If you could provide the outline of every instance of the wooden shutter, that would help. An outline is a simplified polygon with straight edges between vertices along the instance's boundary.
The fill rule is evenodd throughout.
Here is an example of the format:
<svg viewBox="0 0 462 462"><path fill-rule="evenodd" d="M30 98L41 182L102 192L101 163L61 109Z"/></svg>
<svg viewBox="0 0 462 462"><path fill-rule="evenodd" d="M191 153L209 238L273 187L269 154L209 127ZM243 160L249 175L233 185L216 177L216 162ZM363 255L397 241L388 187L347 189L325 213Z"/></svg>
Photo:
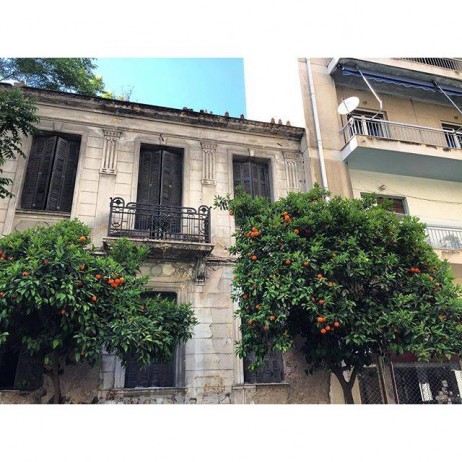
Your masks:
<svg viewBox="0 0 462 462"><path fill-rule="evenodd" d="M264 366L255 372L251 372L248 368L250 363L254 358L253 354L244 358L244 383L279 383L283 382L283 362L282 353L276 350L272 350L264 357Z"/></svg>
<svg viewBox="0 0 462 462"><path fill-rule="evenodd" d="M57 142L50 183L46 209L52 211L70 212L72 204L75 182L80 144L79 142L66 140L58 137Z"/></svg>
<svg viewBox="0 0 462 462"><path fill-rule="evenodd" d="M244 161L234 161L233 165L234 187L238 186L242 187L245 192L252 195L251 172L250 168L252 163Z"/></svg>
<svg viewBox="0 0 462 462"><path fill-rule="evenodd" d="M140 156L138 183L137 202L142 204L155 205L159 205L159 197L160 189L159 185L160 177L161 150L154 147L146 146L141 149Z"/></svg>
<svg viewBox="0 0 462 462"><path fill-rule="evenodd" d="M50 177L53 163L53 159L57 140L57 136L40 136L34 138L27 167L23 190L21 198L21 207L24 209L44 209L46 205L47 195Z"/></svg>
<svg viewBox="0 0 462 462"><path fill-rule="evenodd" d="M267 164L256 164L256 170L254 182L254 187L253 191L255 196L268 197L270 196L269 181L269 168Z"/></svg>
<svg viewBox="0 0 462 462"><path fill-rule="evenodd" d="M269 172L268 164L252 161L237 161L239 160L233 162L233 177L234 187L240 186L249 194L253 197L257 196L270 197Z"/></svg>
<svg viewBox="0 0 462 462"><path fill-rule="evenodd" d="M162 173L160 203L161 205L172 206L181 206L182 188L182 152L175 150L169 149L163 151L162 166Z"/></svg>

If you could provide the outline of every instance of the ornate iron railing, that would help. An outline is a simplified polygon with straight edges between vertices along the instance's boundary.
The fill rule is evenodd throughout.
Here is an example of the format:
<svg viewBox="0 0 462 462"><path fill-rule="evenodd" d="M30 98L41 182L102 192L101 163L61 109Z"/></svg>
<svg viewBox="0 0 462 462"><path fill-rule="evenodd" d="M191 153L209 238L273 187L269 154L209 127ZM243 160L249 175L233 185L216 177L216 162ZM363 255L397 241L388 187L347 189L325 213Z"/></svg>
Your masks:
<svg viewBox="0 0 462 462"><path fill-rule="evenodd" d="M462 131L439 129L387 121L382 119L359 116L351 116L342 129L346 144L356 135L362 135L395 141L402 141L429 145L433 146L446 147L457 149L462 149Z"/></svg>
<svg viewBox="0 0 462 462"><path fill-rule="evenodd" d="M210 207L202 205L197 209L190 207L180 207L144 204L133 202L126 203L122 197L111 198L110 205L109 225L108 236L115 237L145 238L156 240L211 243L210 224Z"/></svg>
<svg viewBox="0 0 462 462"><path fill-rule="evenodd" d="M462 250L462 228L454 228L439 226L427 225L427 229L428 241L433 248L439 249L443 249Z"/></svg>

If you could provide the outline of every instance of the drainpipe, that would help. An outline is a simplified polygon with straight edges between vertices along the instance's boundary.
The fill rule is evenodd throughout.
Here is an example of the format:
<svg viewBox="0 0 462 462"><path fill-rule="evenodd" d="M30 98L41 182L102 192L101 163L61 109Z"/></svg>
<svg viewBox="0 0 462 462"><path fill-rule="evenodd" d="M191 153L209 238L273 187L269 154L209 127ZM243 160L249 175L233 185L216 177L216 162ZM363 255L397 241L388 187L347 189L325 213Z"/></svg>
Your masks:
<svg viewBox="0 0 462 462"><path fill-rule="evenodd" d="M309 58L305 58L306 68L310 94L314 123L315 132L317 147L319 155L320 166L321 172L321 179L323 189L328 189L328 184L325 166L324 156L318 114L312 72L310 60ZM327 202L329 199L327 196L326 198Z"/></svg>

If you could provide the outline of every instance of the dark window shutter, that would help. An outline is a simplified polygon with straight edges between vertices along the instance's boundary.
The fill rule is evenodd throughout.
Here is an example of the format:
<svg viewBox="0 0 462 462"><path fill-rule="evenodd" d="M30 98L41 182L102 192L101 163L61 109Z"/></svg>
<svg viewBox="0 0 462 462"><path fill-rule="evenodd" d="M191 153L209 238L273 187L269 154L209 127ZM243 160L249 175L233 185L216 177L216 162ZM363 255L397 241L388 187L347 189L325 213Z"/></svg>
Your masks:
<svg viewBox="0 0 462 462"><path fill-rule="evenodd" d="M172 206L181 206L182 186L182 156L180 152L172 150L163 150L162 169L162 182L161 201L161 205Z"/></svg>
<svg viewBox="0 0 462 462"><path fill-rule="evenodd" d="M78 158L80 143L73 141L69 141L62 138L58 138L50 183L46 209L52 211L70 212L72 204Z"/></svg>
<svg viewBox="0 0 462 462"><path fill-rule="evenodd" d="M270 197L269 172L269 168L268 164L254 161L242 161L236 160L233 162L234 188L237 186L241 186L244 190L246 192L254 197L257 196Z"/></svg>
<svg viewBox="0 0 462 462"><path fill-rule="evenodd" d="M137 202L142 204L155 205L159 205L159 190L161 154L161 150L150 147L143 147L140 153L140 157L138 183Z"/></svg>
<svg viewBox="0 0 462 462"><path fill-rule="evenodd" d="M44 209L46 204L48 188L53 162L53 158L57 140L57 136L41 136L39 137L34 137L26 172L21 200L21 207L24 209Z"/></svg>
<svg viewBox="0 0 462 462"><path fill-rule="evenodd" d="M254 358L254 353L244 358L244 383L279 383L283 382L283 360L282 353L277 350L272 350L264 357L264 366L255 372L251 372L248 368L250 363Z"/></svg>

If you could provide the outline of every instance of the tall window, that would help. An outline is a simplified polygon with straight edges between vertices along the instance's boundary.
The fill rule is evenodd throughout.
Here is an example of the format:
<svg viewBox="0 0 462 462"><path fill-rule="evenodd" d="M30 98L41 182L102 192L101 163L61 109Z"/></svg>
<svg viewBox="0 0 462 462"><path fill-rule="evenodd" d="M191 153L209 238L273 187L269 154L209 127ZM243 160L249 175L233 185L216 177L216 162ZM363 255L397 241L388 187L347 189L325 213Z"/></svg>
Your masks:
<svg viewBox="0 0 462 462"><path fill-rule="evenodd" d="M140 155L137 202L149 205L176 206L181 206L182 192L182 177L183 149L160 146L142 145Z"/></svg>
<svg viewBox="0 0 462 462"><path fill-rule="evenodd" d="M270 197L271 193L270 189L269 166L267 163L253 160L233 160L233 174L234 188L240 186L249 194L253 197L259 196L264 197Z"/></svg>
<svg viewBox="0 0 462 462"><path fill-rule="evenodd" d="M71 211L80 145L80 137L74 137L62 134L51 134L34 137L27 167L21 199L21 208L28 209L67 212Z"/></svg>
<svg viewBox="0 0 462 462"><path fill-rule="evenodd" d="M407 214L406 202L405 198L401 197L397 197L382 195L377 195L376 200L378 204L382 204L385 201L390 204L390 211L401 215ZM367 193L361 193L361 197L367 196Z"/></svg>
<svg viewBox="0 0 462 462"><path fill-rule="evenodd" d="M155 359L152 360L148 367L142 368L139 367L136 361L136 355L132 353L125 370L125 388L138 388L161 387L176 387L176 363L175 356L169 363L162 363ZM156 293L152 292L145 297L151 297L160 294L165 298L172 301L176 301L176 294L167 292L161 293Z"/></svg>

